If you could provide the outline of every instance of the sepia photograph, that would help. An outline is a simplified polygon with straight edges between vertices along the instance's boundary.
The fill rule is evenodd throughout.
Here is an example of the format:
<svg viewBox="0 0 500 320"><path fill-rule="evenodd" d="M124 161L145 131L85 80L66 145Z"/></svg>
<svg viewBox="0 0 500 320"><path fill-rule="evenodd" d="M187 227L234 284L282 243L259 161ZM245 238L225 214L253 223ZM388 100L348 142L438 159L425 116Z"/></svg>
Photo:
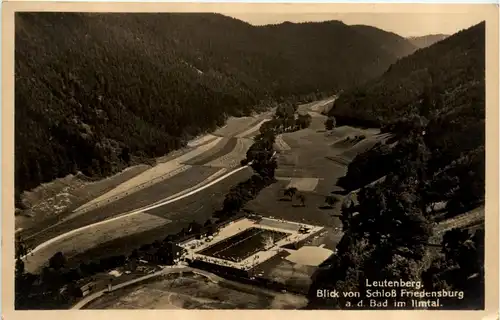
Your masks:
<svg viewBox="0 0 500 320"><path fill-rule="evenodd" d="M277 10L243 10L228 5L133 11L124 4L112 10L80 10L84 4L44 9L41 3L18 10L11 8L12 22L11 85L12 113L4 113L3 123L11 121L12 156L3 151L4 162L11 161L11 191L2 193L13 205L2 209L12 222L2 227L12 243L8 256L3 247L4 264L12 260L13 310L392 310L485 310L488 280L495 298L498 294L498 262L486 269L487 243L497 250L489 259L498 261L498 208L486 203L486 181L497 189L498 162L488 160L493 178L486 176L486 140L498 138L498 104L488 105L497 112L487 131L487 90L498 99L498 82L487 83L486 73L498 74L498 14L488 21L498 7L483 5L469 12L422 4L423 10L373 10L320 9L299 10L300 4L276 5ZM495 66L487 61L488 31L496 33ZM485 224L486 210L497 217ZM498 160L498 148L490 155Z"/></svg>

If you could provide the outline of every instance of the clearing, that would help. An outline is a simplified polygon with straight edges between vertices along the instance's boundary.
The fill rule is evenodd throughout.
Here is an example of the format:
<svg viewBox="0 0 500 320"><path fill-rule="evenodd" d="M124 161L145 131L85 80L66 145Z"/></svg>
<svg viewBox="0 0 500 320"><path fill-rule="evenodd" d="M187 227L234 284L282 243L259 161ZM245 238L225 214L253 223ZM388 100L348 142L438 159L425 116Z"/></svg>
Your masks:
<svg viewBox="0 0 500 320"><path fill-rule="evenodd" d="M163 240L167 235L177 233L183 228L188 226L193 220L203 224L208 219L212 217L213 212L220 209L225 196L231 187L251 176L251 169L245 169L199 192L175 202L170 203L157 208L148 210L144 212L171 221L170 223L157 226L157 227L136 232L121 233L119 238L103 241L87 247L85 251L70 257L69 258L71 264L77 264L83 261L91 261L118 254L130 254L133 249L139 247L144 244L149 244L156 240ZM58 242L50 245L55 252L60 251L55 249L63 245Z"/></svg>
<svg viewBox="0 0 500 320"><path fill-rule="evenodd" d="M172 160L158 164L152 168L121 184L112 190L98 197L77 209L76 211L86 211L94 209L110 200L114 201L130 193L168 178L170 178L177 174L189 169L191 166L186 165L183 163L215 147L222 138L218 137L208 143L201 145L190 151Z"/></svg>
<svg viewBox="0 0 500 320"><path fill-rule="evenodd" d="M102 180L94 181L89 178L82 175L71 175L43 184L31 191L24 192L22 196L23 202L30 208L15 217L15 224L17 229L23 229L23 234L32 229L39 229L47 227L57 221L59 217L64 215L81 205L120 184L149 169L149 165L137 165L126 169L114 175Z"/></svg>
<svg viewBox="0 0 500 320"><path fill-rule="evenodd" d="M285 180L290 180L290 183L285 187L288 188L295 188L299 191L311 192L315 190L318 184L320 178L281 178Z"/></svg>
<svg viewBox="0 0 500 320"><path fill-rule="evenodd" d="M202 184L219 172L220 169L199 166L195 166L188 170L169 179L145 188L130 194L116 201L110 202L98 208L82 214L78 213L74 213L67 218L50 227L38 232L35 237L25 237L30 241L30 245L36 245L48 240L56 236L80 227L108 219L113 217L151 204L173 196L187 188L197 185Z"/></svg>
<svg viewBox="0 0 500 320"><path fill-rule="evenodd" d="M143 232L171 222L170 220L144 213L139 214L97 225L90 229L83 230L69 236L62 241L58 241L56 245L49 245L36 252L35 255L28 254L25 263L26 270L33 273L38 271L48 260L54 254L59 251L63 252L67 256L71 256L80 253L101 243L107 242L121 237L125 234L131 234Z"/></svg>
<svg viewBox="0 0 500 320"><path fill-rule="evenodd" d="M253 140L244 138L237 138L236 144L232 150L227 154L209 162L205 164L207 166L221 168L234 168L240 165L242 159L246 158L246 154L248 150L253 143Z"/></svg>

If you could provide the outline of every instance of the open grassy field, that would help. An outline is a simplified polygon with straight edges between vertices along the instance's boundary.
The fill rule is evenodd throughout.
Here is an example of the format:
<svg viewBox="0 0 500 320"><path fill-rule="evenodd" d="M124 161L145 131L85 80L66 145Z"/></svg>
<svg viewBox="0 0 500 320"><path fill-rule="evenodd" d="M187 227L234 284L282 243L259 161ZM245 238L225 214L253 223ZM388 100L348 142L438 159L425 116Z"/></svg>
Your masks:
<svg viewBox="0 0 500 320"><path fill-rule="evenodd" d="M149 169L149 165L138 165L126 169L108 178L97 181L93 181L77 176L72 175L44 184L33 190L23 194L23 199L31 208L27 210L21 215L16 216L15 221L16 228L20 228L27 230L32 228L39 229L41 225L48 226L78 207L92 199L112 189L118 185Z"/></svg>
<svg viewBox="0 0 500 320"><path fill-rule="evenodd" d="M294 198L293 202L285 199L283 192L288 184L286 181L278 181L278 182L262 190L258 197L246 205L245 208L253 211L261 215L298 222L305 222L313 225L328 226L336 226L339 222L338 218L334 216L338 213L336 209L321 209L325 204L325 196L314 192L300 192L306 197L305 206L301 206L299 201Z"/></svg>
<svg viewBox="0 0 500 320"><path fill-rule="evenodd" d="M141 213L136 215L131 216L118 220L96 226L90 230L84 230L68 237L63 240L42 249L32 256L28 255L25 265L28 272L35 272L48 261L49 258L57 252L60 251L64 253L66 257L70 257L102 243L116 239L120 237L124 234L133 234L138 233L152 229L170 222L169 220L145 213Z"/></svg>
<svg viewBox="0 0 500 320"><path fill-rule="evenodd" d="M185 275L174 277L166 277L108 294L89 304L86 309L212 309L248 309L297 308L306 304L307 300L296 296L279 294L272 296L254 293L221 283L215 283L199 275Z"/></svg>
<svg viewBox="0 0 500 320"><path fill-rule="evenodd" d="M226 125L216 130L213 134L214 135L222 137L234 137L239 134L253 127L258 124L263 120L258 117L232 117L228 119L228 120Z"/></svg>
<svg viewBox="0 0 500 320"><path fill-rule="evenodd" d="M193 221L203 223L208 219L212 217L213 212L221 208L225 196L231 187L251 176L251 169L247 170L243 170L212 186L200 192L176 202L154 209L146 211L147 213L153 215L166 219L171 220L171 223L162 225L156 228L133 234L122 234L121 238L101 243L93 247L89 247L86 251L73 257L71 263L77 264L83 261L88 261L117 254L129 254L134 248L138 248L143 244L149 244L156 240L163 240L167 235L176 233Z"/></svg>
<svg viewBox="0 0 500 320"><path fill-rule="evenodd" d="M224 199L226 195L233 186L249 178L253 173L251 169L245 169L196 194L167 205L147 211L148 213L168 218L172 217L177 221L189 221L197 220L205 222L211 215L215 211L221 208Z"/></svg>
<svg viewBox="0 0 500 320"><path fill-rule="evenodd" d="M211 134L207 134L188 142L187 145L189 147L196 147L203 144L207 143L217 138L215 136Z"/></svg>
<svg viewBox="0 0 500 320"><path fill-rule="evenodd" d="M284 135L280 134L276 136L276 138L274 148L278 151L280 152L287 151L291 149L289 145L283 140L283 136Z"/></svg>
<svg viewBox="0 0 500 320"><path fill-rule="evenodd" d="M259 130L262 124L270 120L270 118L266 118L261 120L254 125L248 129L235 136L238 138L251 138L258 134L259 132Z"/></svg>
<svg viewBox="0 0 500 320"><path fill-rule="evenodd" d="M392 136L389 134L375 134L367 137L341 153L340 156L351 161L359 154L373 147L376 143L384 141L390 138Z"/></svg>
<svg viewBox="0 0 500 320"><path fill-rule="evenodd" d="M158 179L162 180L167 179L184 171L189 170L190 166L184 165L184 162L189 161L214 147L223 139L219 137L205 144L200 145L192 150L176 158L166 162L160 163L148 170L123 183L106 193L94 199L78 209L79 210L84 210L90 206L92 209L94 204L104 204L110 201L114 201L118 198L144 187L146 185L150 185Z"/></svg>
<svg viewBox="0 0 500 320"><path fill-rule="evenodd" d="M253 143L253 140L244 138L237 138L236 144L232 150L228 153L213 160L204 164L207 166L221 168L233 168L239 166L242 159L246 158L246 154L248 150Z"/></svg>
<svg viewBox="0 0 500 320"><path fill-rule="evenodd" d="M334 97L329 97L322 100L315 101L308 103L300 105L299 104L298 111L301 112L305 112L312 111L317 113L321 113L324 109L334 102L336 98L336 96L332 96Z"/></svg>
<svg viewBox="0 0 500 320"><path fill-rule="evenodd" d="M237 138L233 137L230 138L224 137L215 147L204 153L185 162L183 164L192 165L203 165L207 163L225 155L231 152L235 147L237 142Z"/></svg>
<svg viewBox="0 0 500 320"><path fill-rule="evenodd" d="M110 218L115 216L153 203L166 198L175 194L179 191L194 185L203 181L219 170L216 168L212 168L199 166L195 166L189 170L171 178L131 194L94 210L77 215L72 218L53 225L49 229L45 229L49 226L40 227L38 230L45 230L35 235L35 237L26 239L32 246L48 240L58 235L80 227Z"/></svg>
<svg viewBox="0 0 500 320"><path fill-rule="evenodd" d="M304 177L306 178L290 178L290 181L286 188L295 188L299 191L310 192L316 191L315 190L319 182L319 178L310 178Z"/></svg>
<svg viewBox="0 0 500 320"><path fill-rule="evenodd" d="M484 223L485 215L485 209L484 205L479 207L472 210L449 219L447 219L439 223L435 228L435 233L442 236L445 232L450 230L454 228L466 228L470 226L474 226L474 225Z"/></svg>

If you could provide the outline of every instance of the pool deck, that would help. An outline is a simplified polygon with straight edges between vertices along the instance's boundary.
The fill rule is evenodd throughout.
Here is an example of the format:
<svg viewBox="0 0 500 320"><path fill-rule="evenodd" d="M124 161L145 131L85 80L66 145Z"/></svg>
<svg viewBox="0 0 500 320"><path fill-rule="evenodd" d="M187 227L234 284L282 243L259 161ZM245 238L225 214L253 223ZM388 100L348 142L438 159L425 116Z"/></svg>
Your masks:
<svg viewBox="0 0 500 320"><path fill-rule="evenodd" d="M242 270L249 270L256 266L273 257L285 249L281 247L301 241L319 232L324 229L323 227L270 218L263 218L258 222L245 218L233 222L221 229L213 237L209 242L208 239L194 239L180 244L187 252L186 257L191 260L199 260L219 265L231 267ZM273 247L263 248L242 261L236 262L200 254L200 252L210 247L250 228L259 228L265 230L287 233L287 236L274 243ZM308 233L302 233L298 231L302 228L308 228Z"/></svg>

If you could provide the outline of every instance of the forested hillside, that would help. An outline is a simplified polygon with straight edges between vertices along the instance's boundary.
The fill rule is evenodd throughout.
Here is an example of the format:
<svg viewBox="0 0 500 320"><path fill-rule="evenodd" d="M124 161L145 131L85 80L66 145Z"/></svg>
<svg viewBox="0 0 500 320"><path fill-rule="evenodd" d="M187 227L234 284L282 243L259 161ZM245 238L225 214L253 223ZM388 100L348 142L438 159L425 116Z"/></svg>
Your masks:
<svg viewBox="0 0 500 320"><path fill-rule="evenodd" d="M369 38L376 43L380 44L381 48L388 51L390 53L395 53L399 59L400 58L407 56L415 52L419 47L415 46L412 42L396 34L391 32L387 32L377 28L371 26L363 25L353 25L352 27L359 33Z"/></svg>
<svg viewBox="0 0 500 320"><path fill-rule="evenodd" d="M189 138L222 125L228 115L241 115L264 109L284 100L311 99L336 92L380 75L398 58L407 53L407 46L392 47L392 43L400 43L400 37L392 34L373 39L340 22L308 23L255 27L235 19L216 14L142 14L18 13L16 17L15 44L15 115L16 195L41 183L78 171L94 176L105 176L142 159L163 155L183 145Z"/></svg>
<svg viewBox="0 0 500 320"><path fill-rule="evenodd" d="M329 112L329 116L335 116L338 124L346 123L379 126L385 131L389 131L403 135L410 129L419 126L426 132L426 142L434 155L435 169L446 165L463 154L484 145L485 103L485 25L482 23L458 33L428 48L419 50L410 56L403 58L390 67L381 77L346 92L339 97Z"/></svg>
<svg viewBox="0 0 500 320"><path fill-rule="evenodd" d="M429 35L416 37L412 37L408 38L412 44L418 48L424 48L430 46L435 43L440 41L443 40L448 37L448 35L440 34L432 34L434 35Z"/></svg>
<svg viewBox="0 0 500 320"><path fill-rule="evenodd" d="M396 135L389 143L381 143L357 157L349 165L347 175L338 182L349 191L355 190L356 197L343 203L341 214L344 235L337 247L338 252L315 277L311 292L310 307L346 308L349 301L352 308L369 308L358 301L368 298L366 291L368 281L420 281L422 286L407 289L411 291L423 290L437 294L453 292L456 296L441 296L438 308L453 309L484 309L484 216L485 170L485 24L481 23L398 61L382 77L340 95L329 115L335 115L338 123L355 123L378 125ZM361 292L361 297L348 299L340 294L340 298L328 301L315 298L314 289L334 288L339 291ZM399 292L392 299L406 303L407 308L433 308L426 304L427 297L411 297ZM435 211L437 204L445 204ZM414 300L422 302L414 306ZM385 297L376 300L382 302Z"/></svg>

